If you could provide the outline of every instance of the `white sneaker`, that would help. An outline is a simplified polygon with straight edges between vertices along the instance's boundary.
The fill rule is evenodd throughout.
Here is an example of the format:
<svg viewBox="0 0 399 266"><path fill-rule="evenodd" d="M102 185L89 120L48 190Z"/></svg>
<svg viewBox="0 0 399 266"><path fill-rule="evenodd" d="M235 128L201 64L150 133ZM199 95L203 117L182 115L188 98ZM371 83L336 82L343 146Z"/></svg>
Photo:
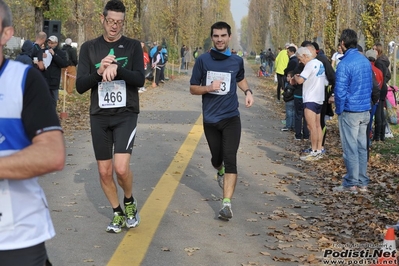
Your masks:
<svg viewBox="0 0 399 266"><path fill-rule="evenodd" d="M300 160L305 161L315 161L320 159L324 156L323 155L321 152L317 152L311 151L308 155L304 156L302 156L301 155Z"/></svg>
<svg viewBox="0 0 399 266"><path fill-rule="evenodd" d="M358 193L357 190L357 186L345 187L341 185L340 186L334 187L332 188L333 192L349 192L353 194L357 194ZM364 188L362 192L365 192ZM367 191L367 188L366 189Z"/></svg>
<svg viewBox="0 0 399 266"><path fill-rule="evenodd" d="M386 133L385 134L385 138L393 138L394 137L392 133L390 132Z"/></svg>

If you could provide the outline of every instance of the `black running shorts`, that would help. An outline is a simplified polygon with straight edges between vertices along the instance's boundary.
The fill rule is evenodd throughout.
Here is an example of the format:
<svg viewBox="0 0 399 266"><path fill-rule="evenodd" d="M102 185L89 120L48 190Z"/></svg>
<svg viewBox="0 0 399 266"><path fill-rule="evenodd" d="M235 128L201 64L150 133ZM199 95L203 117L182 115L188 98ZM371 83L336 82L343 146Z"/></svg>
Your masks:
<svg viewBox="0 0 399 266"><path fill-rule="evenodd" d="M136 133L138 114L136 113L124 113L110 116L100 115L92 115L90 118L92 141L96 160L107 160L112 159L114 153L132 153L133 146Z"/></svg>

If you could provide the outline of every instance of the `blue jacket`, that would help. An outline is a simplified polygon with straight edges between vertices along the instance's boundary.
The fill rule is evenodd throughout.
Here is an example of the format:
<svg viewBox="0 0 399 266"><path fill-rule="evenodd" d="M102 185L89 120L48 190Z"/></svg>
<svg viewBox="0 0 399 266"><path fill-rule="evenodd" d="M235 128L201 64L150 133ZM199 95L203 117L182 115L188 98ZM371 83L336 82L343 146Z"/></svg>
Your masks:
<svg viewBox="0 0 399 266"><path fill-rule="evenodd" d="M358 52L357 48L351 48L346 51L339 64L336 71L336 81L334 93L335 93L335 104L336 108L335 112L339 115L344 111L351 112L363 112L371 109L372 78L373 73L370 62L365 56Z"/></svg>

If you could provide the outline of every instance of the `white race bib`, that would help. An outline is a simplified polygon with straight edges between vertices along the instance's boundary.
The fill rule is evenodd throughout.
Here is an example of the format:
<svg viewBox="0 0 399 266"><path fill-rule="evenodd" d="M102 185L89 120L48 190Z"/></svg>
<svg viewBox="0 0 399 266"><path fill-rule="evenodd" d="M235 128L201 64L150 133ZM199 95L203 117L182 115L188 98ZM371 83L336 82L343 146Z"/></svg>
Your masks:
<svg viewBox="0 0 399 266"><path fill-rule="evenodd" d="M206 84L207 86L211 84L212 84L213 81L218 80L222 81L220 86L220 90L212 92L208 92L211 94L221 95L225 95L230 91L231 79L231 75L230 73L222 72L207 71Z"/></svg>
<svg viewBox="0 0 399 266"><path fill-rule="evenodd" d="M0 228L0 232L2 231L9 230L13 229L14 225L12 207L11 197L10 193L9 184L7 179L0 179Z"/></svg>
<svg viewBox="0 0 399 266"><path fill-rule="evenodd" d="M98 87L99 107L102 108L116 108L125 107L126 105L126 86L125 81L121 80L115 80L117 81L105 82L99 82Z"/></svg>

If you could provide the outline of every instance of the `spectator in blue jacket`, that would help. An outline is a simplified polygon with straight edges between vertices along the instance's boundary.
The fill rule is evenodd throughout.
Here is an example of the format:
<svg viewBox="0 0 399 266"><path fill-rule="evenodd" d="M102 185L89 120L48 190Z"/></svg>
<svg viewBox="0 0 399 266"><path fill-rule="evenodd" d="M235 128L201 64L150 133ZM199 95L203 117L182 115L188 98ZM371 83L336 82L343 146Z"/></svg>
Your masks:
<svg viewBox="0 0 399 266"><path fill-rule="evenodd" d="M347 172L344 176L342 185L332 189L337 192L348 191L352 193L363 192L367 192L367 186L369 182L369 178L367 175L367 140L365 136L370 117L370 113L371 105L370 101L373 84L372 77L373 73L370 63L366 57L358 52L357 46L358 40L356 32L350 29L344 29L341 35L339 43L343 49L344 55L341 59L336 71L336 84L334 92L334 98L338 119L340 135L343 152L343 157Z"/></svg>

